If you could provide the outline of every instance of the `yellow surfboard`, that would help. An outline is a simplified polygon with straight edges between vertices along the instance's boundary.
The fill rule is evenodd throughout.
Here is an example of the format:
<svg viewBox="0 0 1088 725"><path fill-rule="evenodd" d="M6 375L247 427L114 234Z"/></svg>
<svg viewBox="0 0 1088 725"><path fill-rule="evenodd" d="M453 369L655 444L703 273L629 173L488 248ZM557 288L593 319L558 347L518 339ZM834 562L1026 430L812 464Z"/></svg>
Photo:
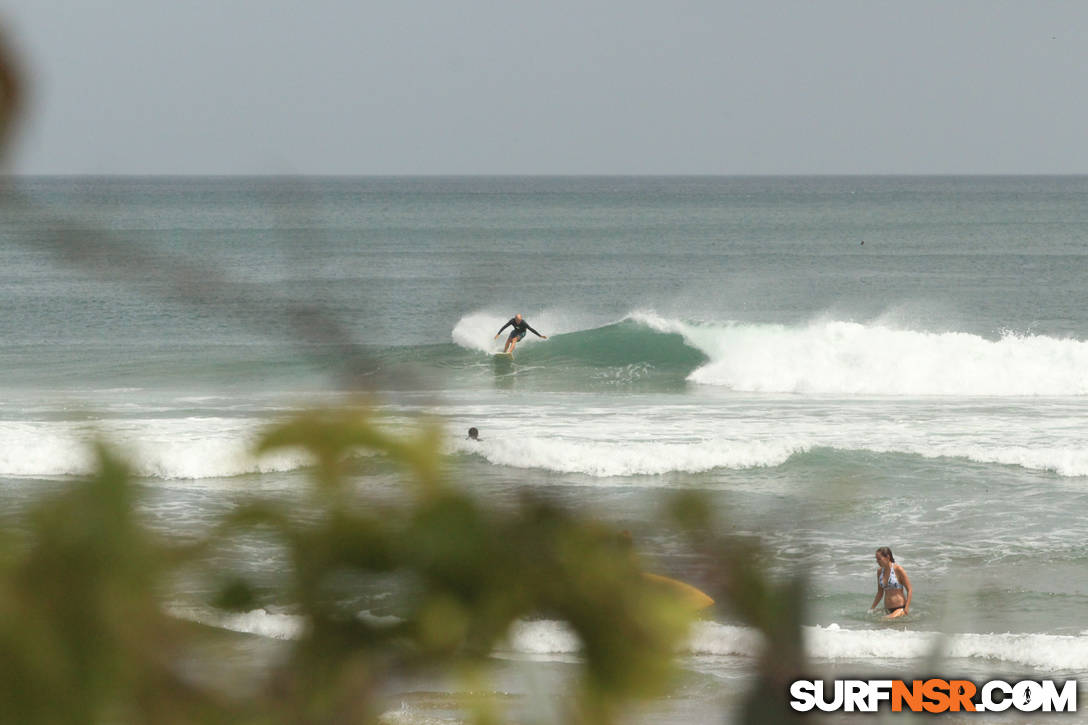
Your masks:
<svg viewBox="0 0 1088 725"><path fill-rule="evenodd" d="M643 573L644 577L649 581L653 582L679 597L693 609L700 610L712 606L714 602L713 598L697 588L684 582L660 575L649 573Z"/></svg>

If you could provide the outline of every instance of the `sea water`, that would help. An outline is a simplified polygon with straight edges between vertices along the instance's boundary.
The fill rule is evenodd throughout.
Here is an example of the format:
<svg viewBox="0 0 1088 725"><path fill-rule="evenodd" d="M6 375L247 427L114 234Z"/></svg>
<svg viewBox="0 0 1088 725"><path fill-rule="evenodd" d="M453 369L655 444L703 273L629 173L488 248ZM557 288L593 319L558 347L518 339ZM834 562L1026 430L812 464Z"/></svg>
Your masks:
<svg viewBox="0 0 1088 725"><path fill-rule="evenodd" d="M752 538L764 548L759 565L773 578L803 575L809 584L804 645L816 664L849 674L922 675L939 647L948 676L1084 678L1088 670L1088 177L429 178L303 179L189 178L38 178L13 180L0 224L0 388L0 513L11 523L29 503L93 469L88 443L102 434L120 444L140 478L145 518L165 534L198 531L248 493L301 498L309 460L297 453L257 457L252 448L263 426L294 410L335 401L359 386L372 390L391 426L408 425L422 412L440 417L451 476L501 507L525 489L630 530L649 569L711 587L713 564L692 556L661 516L668 493L695 489L714 502L721 535ZM681 654L685 677L671 701L649 707L648 722L703 720L736 707L763 642L724 607L696 626ZM578 665L579 642L561 621L520 622L496 660L496 691L519 694L528 708L567 683ZM203 592L179 590L167 610L271 641L296 637L303 626L288 608L219 618L199 606ZM867 612L876 589L873 551L889 545L916 589L910 615L891 624ZM517 312L548 340L528 334L511 361L494 359L496 331ZM458 714L426 700L427 682L388 713L397 723ZM282 562L255 543L226 564L271 577ZM395 596L377 586L359 593L358 609L367 616L396 617ZM396 495L395 478L377 462L361 474L376 495ZM480 443L464 439L469 426L480 429Z"/></svg>

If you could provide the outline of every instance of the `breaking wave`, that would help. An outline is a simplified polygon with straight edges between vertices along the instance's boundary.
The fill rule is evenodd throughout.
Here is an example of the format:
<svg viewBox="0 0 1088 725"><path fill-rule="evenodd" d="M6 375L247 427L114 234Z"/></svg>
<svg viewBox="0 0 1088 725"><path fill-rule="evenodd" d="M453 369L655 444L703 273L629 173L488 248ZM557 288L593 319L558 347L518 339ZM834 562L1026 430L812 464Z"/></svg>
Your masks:
<svg viewBox="0 0 1088 725"><path fill-rule="evenodd" d="M1051 671L1088 671L1088 634L1062 635L1031 633L946 633L922 631L882 630L851 630L832 625L804 627L802 633L805 649L810 657L820 660L863 662L867 660L925 659L938 652L946 659L966 659L1004 661ZM567 623L555 620L521 620L512 625L503 650L514 653L541 655L577 655L582 649L578 636ZM681 651L693 655L757 657L764 646L762 635L752 628L705 621L696 623ZM234 615L212 615L177 611L175 615L225 629L276 639L296 640L306 633L305 619L295 615L270 613L262 609ZM363 612L362 617L369 619L399 621L392 617L376 618Z"/></svg>
<svg viewBox="0 0 1088 725"><path fill-rule="evenodd" d="M847 395L1080 396L1088 394L1088 341L1006 332L995 340L964 332L929 332L896 328L882 324L839 321L816 321L800 326L730 322L696 323L638 311L620 321L599 327L556 333L543 342L530 335L518 346L518 361L527 364L603 367L645 364L682 375L689 382L747 392ZM477 314L464 316L452 330L453 346L431 346L437 355L463 356L466 352L487 353L502 348L493 335L503 321L499 317Z"/></svg>

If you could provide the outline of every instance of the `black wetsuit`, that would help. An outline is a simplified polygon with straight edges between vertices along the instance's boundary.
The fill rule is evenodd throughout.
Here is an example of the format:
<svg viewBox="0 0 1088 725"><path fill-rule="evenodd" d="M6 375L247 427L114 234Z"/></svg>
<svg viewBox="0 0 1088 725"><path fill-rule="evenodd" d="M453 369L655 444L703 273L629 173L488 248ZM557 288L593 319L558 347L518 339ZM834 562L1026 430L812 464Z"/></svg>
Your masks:
<svg viewBox="0 0 1088 725"><path fill-rule="evenodd" d="M497 334L499 334L509 326L513 327L512 331L508 339L515 339L519 341L525 337L527 330L532 332L539 337L544 337L530 326L524 318L519 322L515 318L511 318L507 323L502 326Z"/></svg>

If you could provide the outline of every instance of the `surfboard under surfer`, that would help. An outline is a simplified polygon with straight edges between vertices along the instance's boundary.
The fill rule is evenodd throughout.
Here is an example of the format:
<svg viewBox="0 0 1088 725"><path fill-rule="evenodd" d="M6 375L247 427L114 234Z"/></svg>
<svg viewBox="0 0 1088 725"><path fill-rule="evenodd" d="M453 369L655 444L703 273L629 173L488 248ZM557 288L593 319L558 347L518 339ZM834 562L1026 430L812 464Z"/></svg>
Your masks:
<svg viewBox="0 0 1088 725"><path fill-rule="evenodd" d="M494 338L498 339L502 332L509 326L513 328L506 341L503 352L512 354L516 346L526 335L526 331L530 331L542 339L547 339L547 336L543 335L530 326L520 313L518 313L503 325Z"/></svg>

